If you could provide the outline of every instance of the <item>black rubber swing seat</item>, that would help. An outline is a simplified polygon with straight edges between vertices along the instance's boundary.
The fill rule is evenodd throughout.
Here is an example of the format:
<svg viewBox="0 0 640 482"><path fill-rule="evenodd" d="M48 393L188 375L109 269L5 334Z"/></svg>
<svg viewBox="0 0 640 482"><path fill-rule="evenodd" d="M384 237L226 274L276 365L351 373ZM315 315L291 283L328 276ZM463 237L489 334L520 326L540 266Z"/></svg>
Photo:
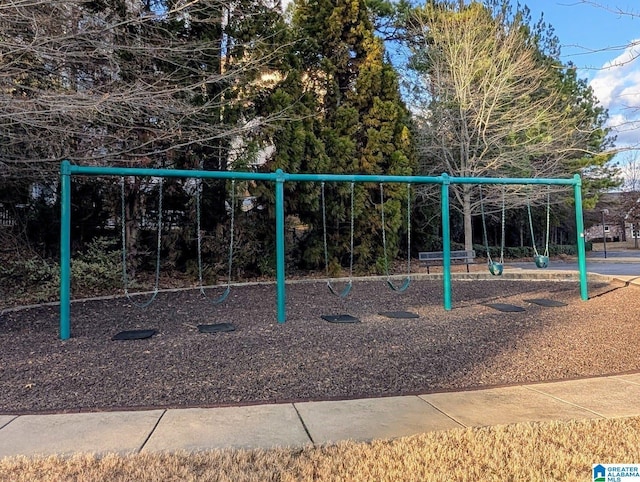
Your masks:
<svg viewBox="0 0 640 482"><path fill-rule="evenodd" d="M360 321L359 319L350 315L346 314L339 315L322 315L321 318L331 323L340 323L344 324L353 323L359 323Z"/></svg>
<svg viewBox="0 0 640 482"><path fill-rule="evenodd" d="M489 304L485 305L487 306L502 312L522 312L527 311L523 308L515 305L500 303L491 303L493 304Z"/></svg>
<svg viewBox="0 0 640 482"><path fill-rule="evenodd" d="M419 318L419 315L415 313L404 311L390 311L386 312L379 312L378 314L385 317L395 319L415 319Z"/></svg>
<svg viewBox="0 0 640 482"><path fill-rule="evenodd" d="M523 301L534 304L545 307L560 307L567 306L567 303L549 299L528 299Z"/></svg>
<svg viewBox="0 0 640 482"><path fill-rule="evenodd" d="M118 333L112 337L112 340L135 340L146 339L150 338L158 332L154 329L143 329L141 330L133 330L123 331Z"/></svg>
<svg viewBox="0 0 640 482"><path fill-rule="evenodd" d="M235 326L230 323L217 323L219 324L198 325L197 327L200 333L209 333L228 332L235 331Z"/></svg>

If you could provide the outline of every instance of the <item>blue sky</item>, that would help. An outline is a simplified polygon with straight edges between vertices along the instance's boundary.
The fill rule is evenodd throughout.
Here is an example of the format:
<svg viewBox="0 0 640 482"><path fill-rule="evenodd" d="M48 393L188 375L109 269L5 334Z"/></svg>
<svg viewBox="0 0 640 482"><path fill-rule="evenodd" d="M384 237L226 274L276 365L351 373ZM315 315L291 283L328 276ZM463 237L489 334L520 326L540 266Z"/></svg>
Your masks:
<svg viewBox="0 0 640 482"><path fill-rule="evenodd" d="M534 22L543 12L545 21L553 26L561 44L561 58L563 62L573 62L579 69L579 77L588 80L601 104L609 110L610 124L618 138L615 146L640 148L640 59L633 59L640 55L640 0L531 0L523 2L530 8ZM618 157L628 158L636 155L636 150ZM629 48L635 41L637 45L633 48Z"/></svg>

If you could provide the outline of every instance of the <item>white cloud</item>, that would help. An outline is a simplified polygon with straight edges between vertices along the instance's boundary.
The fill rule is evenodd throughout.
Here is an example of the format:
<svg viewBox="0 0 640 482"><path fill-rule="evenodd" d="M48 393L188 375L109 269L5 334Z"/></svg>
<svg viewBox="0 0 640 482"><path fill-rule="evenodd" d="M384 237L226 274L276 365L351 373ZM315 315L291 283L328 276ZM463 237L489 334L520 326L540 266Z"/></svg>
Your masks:
<svg viewBox="0 0 640 482"><path fill-rule="evenodd" d="M617 135L617 147L623 147L640 146L640 44L637 40L630 43L629 47L619 56L605 63L602 67L589 83L602 106L609 110L610 118L608 125Z"/></svg>

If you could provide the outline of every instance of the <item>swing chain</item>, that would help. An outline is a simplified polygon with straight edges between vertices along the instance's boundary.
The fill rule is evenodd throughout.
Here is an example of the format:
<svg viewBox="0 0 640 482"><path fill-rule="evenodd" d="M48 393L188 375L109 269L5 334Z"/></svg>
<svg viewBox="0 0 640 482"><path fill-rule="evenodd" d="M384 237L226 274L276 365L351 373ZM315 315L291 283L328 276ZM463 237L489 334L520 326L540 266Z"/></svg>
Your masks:
<svg viewBox="0 0 640 482"><path fill-rule="evenodd" d="M505 231L505 191L504 184L502 187L502 198L501 227L500 260L499 262L494 262L491 257L490 252L490 248L488 243L488 239L486 223L486 215L484 207L484 198L482 190L482 184L479 185L480 195L480 201L482 222L483 234L483 239L487 254L487 262L490 273L497 276L501 275L503 271L504 259Z"/></svg>
<svg viewBox="0 0 640 482"><path fill-rule="evenodd" d="M505 186L503 183L502 188L502 203L501 226L501 243L500 260L500 264L504 264L504 259L505 237L505 210L506 206L505 201Z"/></svg>
<svg viewBox="0 0 640 482"><path fill-rule="evenodd" d="M548 185L547 188L547 199L546 222L546 240L544 256L548 257L549 255L549 245L550 223L550 185Z"/></svg>
<svg viewBox="0 0 640 482"><path fill-rule="evenodd" d="M530 199L527 195L527 207L532 243L535 258L540 260L544 258L548 263L549 249L550 219L550 185L547 185L547 195L546 218L545 248L544 255L540 256L539 252L537 251L534 233L531 210Z"/></svg>
<svg viewBox="0 0 640 482"><path fill-rule="evenodd" d="M323 239L325 263L325 269L327 280L327 286L331 293L344 298L348 295L352 287L353 264L354 254L354 187L355 183L351 182L351 188L350 215L351 219L350 224L350 257L349 278L347 283L341 292L336 291L332 285L329 270L329 262L327 236L326 210L325 187L325 183L324 180L321 184L321 198L322 210L323 232Z"/></svg>
<svg viewBox="0 0 640 482"><path fill-rule="evenodd" d="M380 183L381 217L384 261L386 280L389 287L395 291L403 292L407 289L410 283L411 267L411 185L407 183L407 274L404 283L400 287L396 287L391 281L389 273L389 265L387 253L386 232L386 227L384 207L384 196L383 183Z"/></svg>
<svg viewBox="0 0 640 482"><path fill-rule="evenodd" d="M127 298L132 304L140 308L144 308L150 305L154 301L158 294L159 290L159 284L161 253L162 219L163 203L163 178L160 176L160 182L158 198L157 236L156 264L154 288L150 299L143 303L139 303L133 300L129 292L127 269L126 229L126 216L125 183L125 177L121 176L120 180L121 194L121 224L122 230L121 234L122 244L122 268L124 291Z"/></svg>
<svg viewBox="0 0 640 482"><path fill-rule="evenodd" d="M351 197L350 202L350 258L349 279L351 283L353 272L354 248L354 189L355 183L351 181L350 188Z"/></svg>
<svg viewBox="0 0 640 482"><path fill-rule="evenodd" d="M485 247L487 255L487 261L490 266L493 262L490 253L490 248L489 248L487 232L485 217L484 201L482 189L482 185L480 183L479 188L480 198L481 216L483 232L483 240ZM503 236L504 234L504 216L503 218Z"/></svg>
<svg viewBox="0 0 640 482"><path fill-rule="evenodd" d="M407 274L408 277L411 273L411 184L407 184Z"/></svg>
<svg viewBox="0 0 640 482"><path fill-rule="evenodd" d="M388 261L387 257L386 240L385 217L384 202L383 183L378 184L380 188L381 210L381 223L382 233L383 249L384 257L385 273L388 280L389 277Z"/></svg>
<svg viewBox="0 0 640 482"><path fill-rule="evenodd" d="M531 205L529 196L527 196L527 209L529 222L530 230L532 241L532 245L535 257L539 256L536 245L532 219L531 209Z"/></svg>
<svg viewBox="0 0 640 482"><path fill-rule="evenodd" d="M231 209L229 241L229 251L227 277L227 286L225 291L218 299L214 300L210 299L212 303L217 304L223 302L230 292L231 284L234 243L235 206L235 179L232 179ZM202 249L201 216L201 206L202 184L203 180L199 179L196 191L196 210L197 232L197 241L198 275L200 291L202 295L209 299L206 294L204 289L203 276Z"/></svg>
<svg viewBox="0 0 640 482"><path fill-rule="evenodd" d="M325 272L328 279L329 277L329 271L328 250L327 235L326 216L325 193L325 184L323 181L321 184L321 199L322 209L323 231L323 244L324 248L325 268Z"/></svg>

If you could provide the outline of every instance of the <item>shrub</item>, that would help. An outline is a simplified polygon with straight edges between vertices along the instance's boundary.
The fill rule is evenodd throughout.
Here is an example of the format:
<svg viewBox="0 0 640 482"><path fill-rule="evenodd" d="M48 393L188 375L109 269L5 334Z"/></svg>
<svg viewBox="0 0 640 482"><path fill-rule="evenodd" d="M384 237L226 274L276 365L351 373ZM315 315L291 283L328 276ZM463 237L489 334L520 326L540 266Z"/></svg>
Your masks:
<svg viewBox="0 0 640 482"><path fill-rule="evenodd" d="M531 258L535 255L533 248L530 246L522 246L518 247L504 247L504 258L511 259ZM549 256L554 257L563 255L570 256L577 256L577 245L549 245ZM486 247L482 245L473 245L477 255L482 257L486 256ZM500 246L489 246L490 252L492 258L498 258L500 255ZM543 254L544 249L543 247L538 250L539 254ZM590 245L586 247L587 251L591 249L590 243L587 243Z"/></svg>
<svg viewBox="0 0 640 482"><path fill-rule="evenodd" d="M121 252L118 248L118 243L114 240L106 238L96 238L88 244L86 249L82 252L77 254L72 260L71 272L72 276L72 289L74 293L93 294L101 294L113 292L114 290L122 287L122 275Z"/></svg>
<svg viewBox="0 0 640 482"><path fill-rule="evenodd" d="M7 296L7 300L22 299L32 302L41 302L55 300L58 294L60 281L59 274L59 265L37 256L33 256L29 258L14 258L6 260L0 267L0 285Z"/></svg>
<svg viewBox="0 0 640 482"><path fill-rule="evenodd" d="M58 262L47 260L35 255L28 257L18 257L4 260L0 265L0 289L8 301L31 302L37 303L57 300L59 296L60 278L60 266ZM76 255L72 260L71 272L72 276L72 292L77 295L109 293L122 286L122 279L120 253L116 246L117 242L98 237L88 245L86 250Z"/></svg>

